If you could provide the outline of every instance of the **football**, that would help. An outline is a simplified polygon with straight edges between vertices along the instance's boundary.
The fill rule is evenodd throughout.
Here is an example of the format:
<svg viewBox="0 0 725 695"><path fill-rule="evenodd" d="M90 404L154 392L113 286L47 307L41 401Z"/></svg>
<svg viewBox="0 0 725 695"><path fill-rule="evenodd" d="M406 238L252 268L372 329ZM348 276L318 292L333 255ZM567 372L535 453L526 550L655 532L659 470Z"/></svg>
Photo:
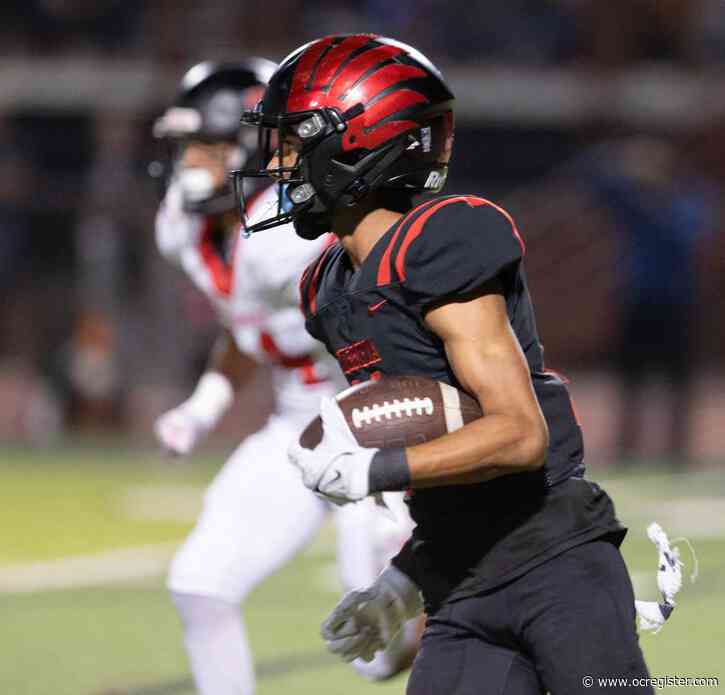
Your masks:
<svg viewBox="0 0 725 695"><path fill-rule="evenodd" d="M378 380L367 381L349 388L337 395L336 399L357 442L363 447L380 448L417 445L454 431L483 415L478 402L468 394L445 383L422 377L404 376L400 377L384 377ZM319 415L309 424L300 437L300 446L309 449L315 448L322 438L322 423Z"/></svg>

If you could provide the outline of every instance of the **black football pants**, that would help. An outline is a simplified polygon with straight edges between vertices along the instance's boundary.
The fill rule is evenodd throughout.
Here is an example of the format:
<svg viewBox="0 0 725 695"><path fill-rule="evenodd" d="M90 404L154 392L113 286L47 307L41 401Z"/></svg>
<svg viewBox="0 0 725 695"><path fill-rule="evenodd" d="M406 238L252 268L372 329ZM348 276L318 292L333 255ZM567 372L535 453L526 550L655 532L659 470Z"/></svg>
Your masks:
<svg viewBox="0 0 725 695"><path fill-rule="evenodd" d="M600 693L654 693L650 685L631 682L649 677L636 633L633 589L625 564L617 547L605 540L597 540L569 550L504 586L490 592L446 604L429 617L407 688L407 695L542 695L548 691L552 695L570 695ZM606 684L599 678L631 679L630 685Z"/></svg>

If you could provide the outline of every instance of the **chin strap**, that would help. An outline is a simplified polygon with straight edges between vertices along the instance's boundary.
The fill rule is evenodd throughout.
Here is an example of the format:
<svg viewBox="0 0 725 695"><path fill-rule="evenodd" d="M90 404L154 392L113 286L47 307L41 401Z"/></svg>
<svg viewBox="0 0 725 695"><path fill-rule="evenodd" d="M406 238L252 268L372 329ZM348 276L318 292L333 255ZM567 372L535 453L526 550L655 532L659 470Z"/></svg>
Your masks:
<svg viewBox="0 0 725 695"><path fill-rule="evenodd" d="M634 600L641 630L659 632L672 613L676 605L675 596L682 587L682 569L683 565L678 548L671 545L666 533L658 523L654 522L647 527L647 534L658 550L658 561L657 584L662 596L663 602ZM698 572L697 559L691 546L686 539L677 539L687 543L692 553L694 560L694 570L690 578L691 583L696 580Z"/></svg>

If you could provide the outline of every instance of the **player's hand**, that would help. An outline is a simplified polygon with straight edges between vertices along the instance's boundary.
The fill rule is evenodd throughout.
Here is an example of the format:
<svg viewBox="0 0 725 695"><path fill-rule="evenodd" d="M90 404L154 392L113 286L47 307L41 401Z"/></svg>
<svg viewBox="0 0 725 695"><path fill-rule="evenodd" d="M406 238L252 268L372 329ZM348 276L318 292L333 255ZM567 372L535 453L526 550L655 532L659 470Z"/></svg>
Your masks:
<svg viewBox="0 0 725 695"><path fill-rule="evenodd" d="M172 181L160 206L156 217L155 230L157 245L162 255L173 263L181 263L181 258L186 249L195 248L198 244L201 238L204 225L204 220L201 215L185 211L183 207L183 194L177 181Z"/></svg>
<svg viewBox="0 0 725 695"><path fill-rule="evenodd" d="M157 438L166 452L172 455L183 456L188 455L197 445L217 424L234 401L234 389L228 378L220 372L209 370L201 377L194 391L189 398L180 405L161 416L156 422L154 427Z"/></svg>
<svg viewBox="0 0 725 695"><path fill-rule="evenodd" d="M313 450L305 449L296 442L290 447L288 454L291 463L300 469L305 486L337 504L342 504L361 500L369 494L369 472L371 461L378 449L360 447L347 424L343 414L334 398L323 398L321 406L321 415L323 430L322 440Z"/></svg>
<svg viewBox="0 0 725 695"><path fill-rule="evenodd" d="M322 625L321 634L329 650L348 662L358 658L368 662L373 660L376 651L386 648L400 629L405 621L419 614L423 608L418 590L409 578L391 564L369 588L350 592L345 595Z"/></svg>
<svg viewBox="0 0 725 695"><path fill-rule="evenodd" d="M172 456L185 456L191 453L208 432L208 426L183 407L177 407L163 414L156 420L154 428L155 434L165 453Z"/></svg>

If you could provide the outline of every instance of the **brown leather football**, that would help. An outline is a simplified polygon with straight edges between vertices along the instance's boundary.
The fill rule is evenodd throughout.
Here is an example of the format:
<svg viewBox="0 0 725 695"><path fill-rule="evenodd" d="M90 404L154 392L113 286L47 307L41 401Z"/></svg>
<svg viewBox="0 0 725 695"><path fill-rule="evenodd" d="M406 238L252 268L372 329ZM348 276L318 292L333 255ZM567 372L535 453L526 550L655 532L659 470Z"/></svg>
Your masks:
<svg viewBox="0 0 725 695"><path fill-rule="evenodd" d="M436 438L453 431L482 416L482 411L477 401L466 393L447 384L423 377L407 376L403 377L385 377L355 385L341 392L336 398L350 428L359 444L364 447L383 448L416 445ZM300 437L300 446L309 449L315 448L322 438L322 423L319 415L309 424Z"/></svg>

